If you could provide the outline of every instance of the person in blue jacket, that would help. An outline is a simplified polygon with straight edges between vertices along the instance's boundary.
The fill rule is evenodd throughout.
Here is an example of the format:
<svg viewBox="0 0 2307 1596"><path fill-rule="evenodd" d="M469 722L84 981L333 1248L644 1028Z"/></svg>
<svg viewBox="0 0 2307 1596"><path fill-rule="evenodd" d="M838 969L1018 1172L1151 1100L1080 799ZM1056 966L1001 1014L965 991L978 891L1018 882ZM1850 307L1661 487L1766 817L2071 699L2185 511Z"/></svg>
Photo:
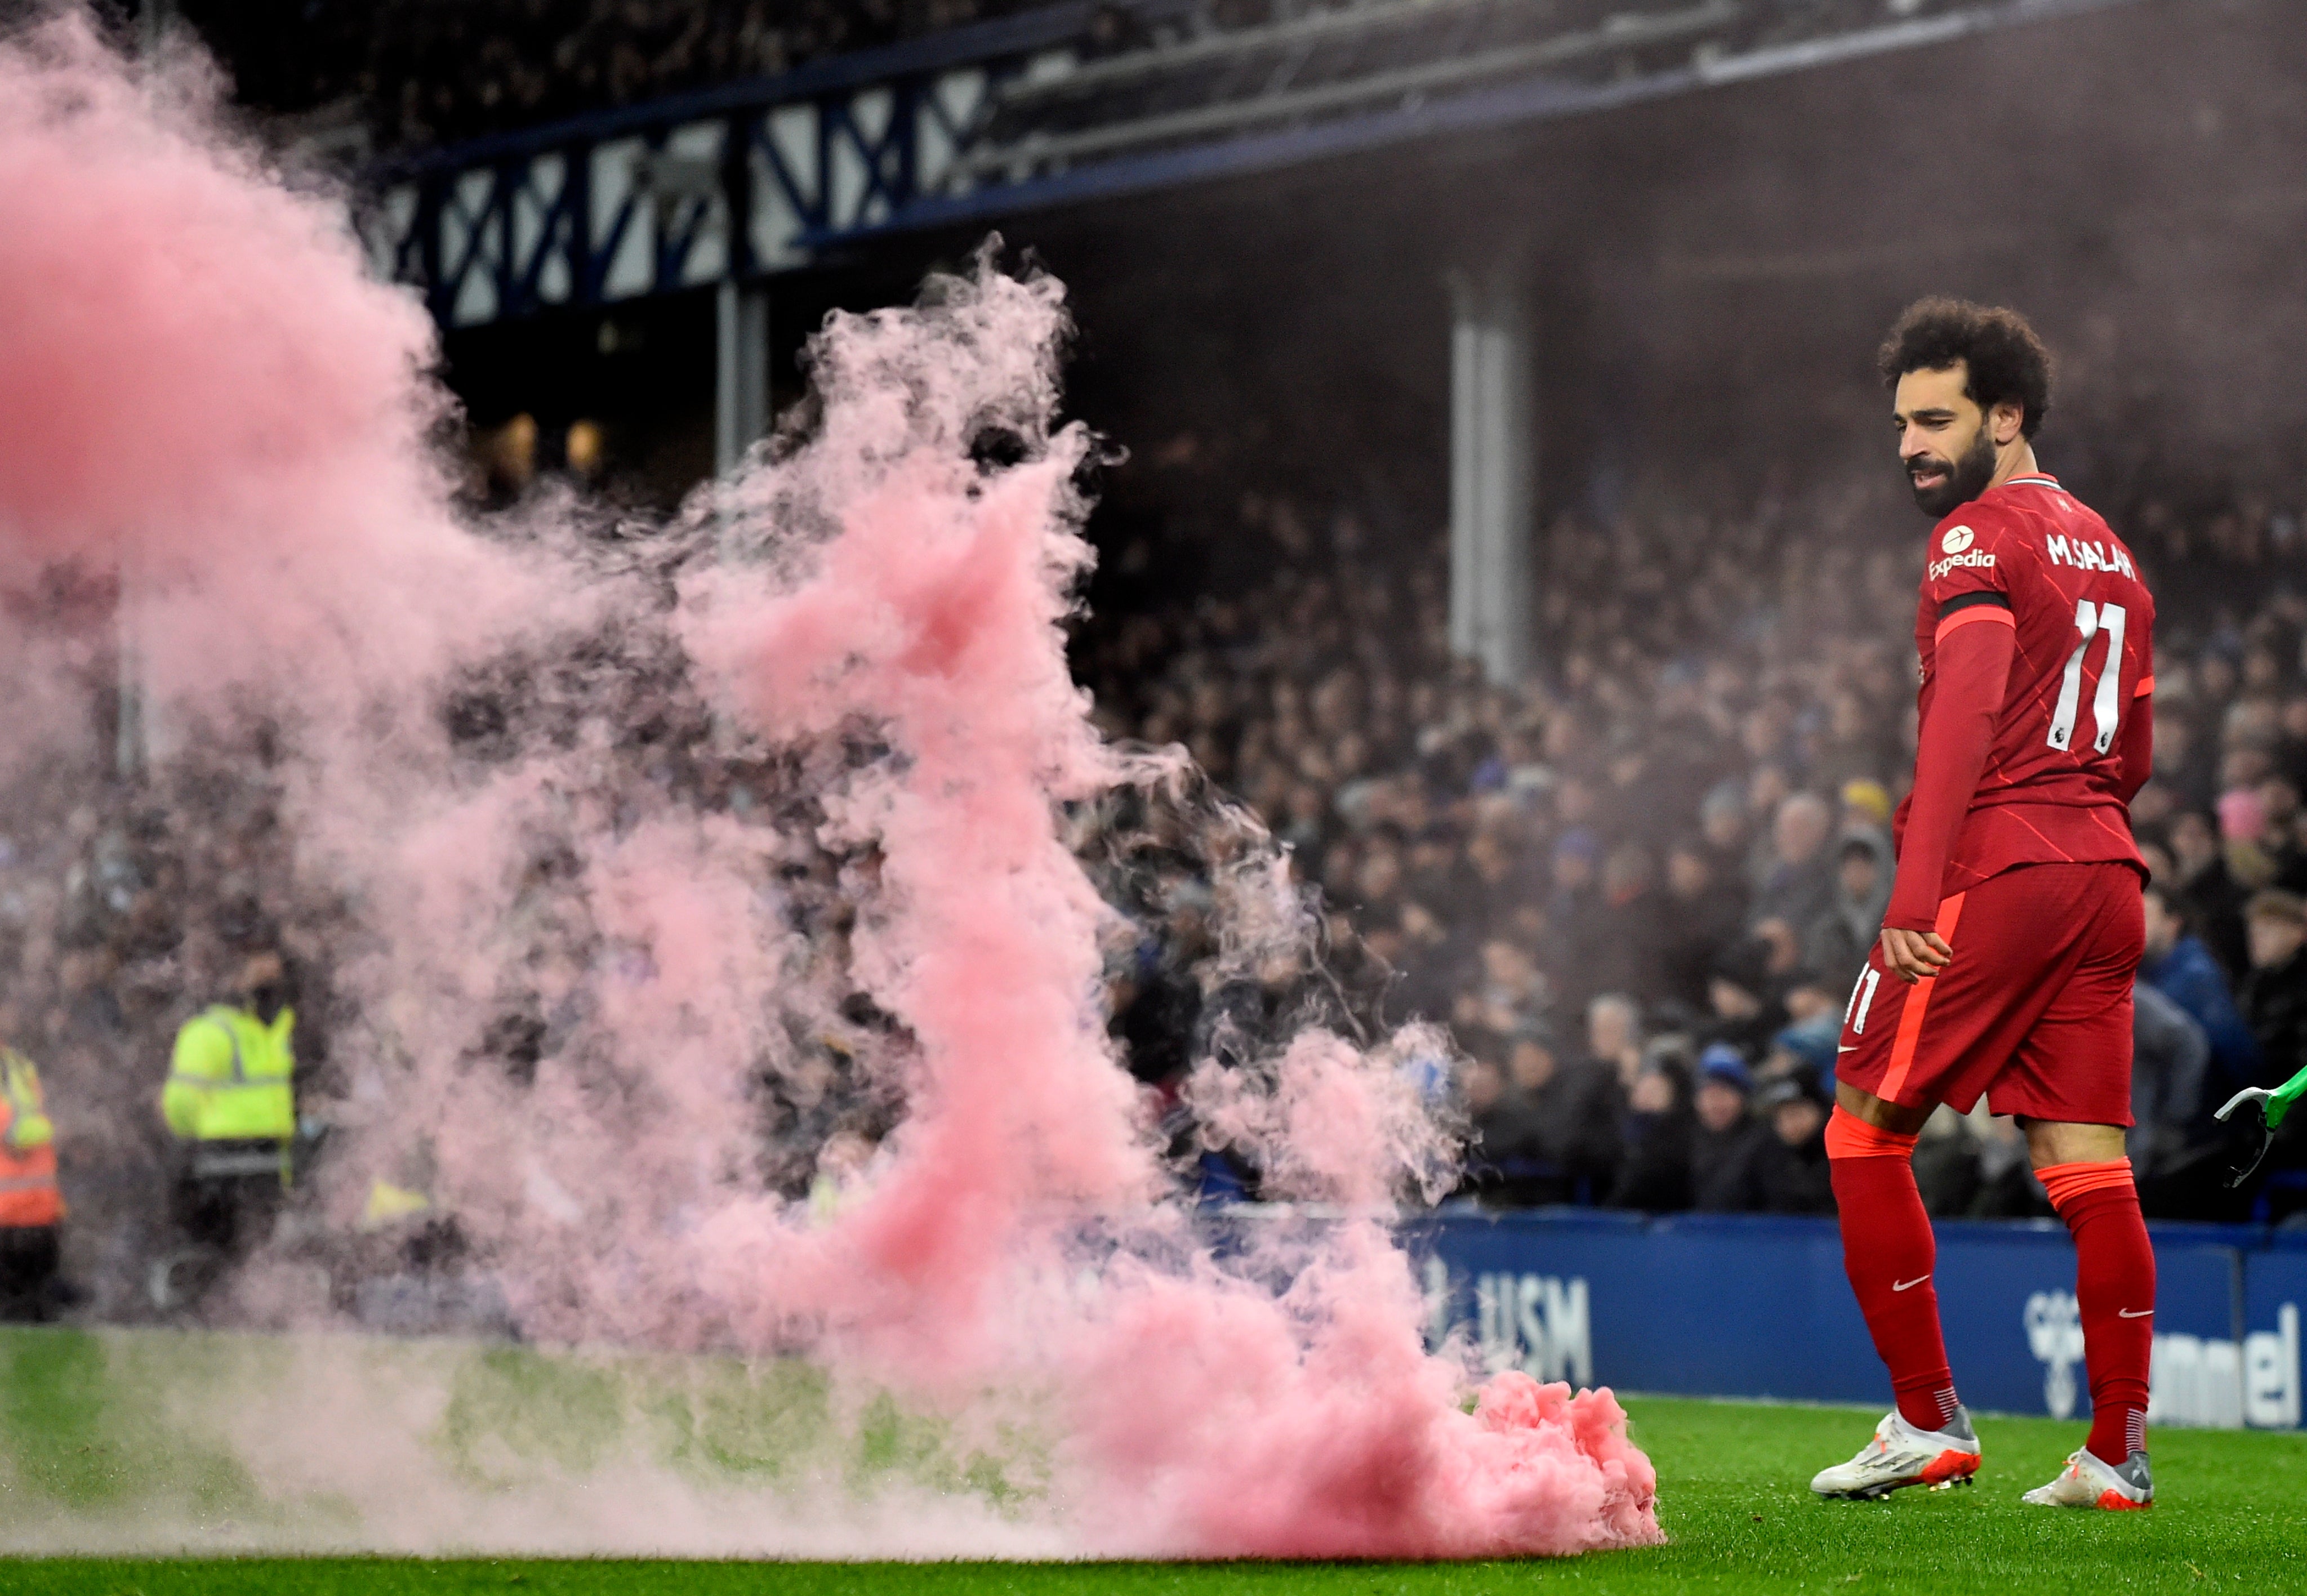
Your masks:
<svg viewBox="0 0 2307 1596"><path fill-rule="evenodd" d="M2191 931L2169 894L2160 884L2149 883L2143 891L2145 948L2138 978L2163 994L2196 1022L2209 1043L2211 1071L2217 1089L2203 1094L2215 1103L2242 1086L2257 1085L2260 1050L2235 1002L2229 977L2204 941Z"/></svg>

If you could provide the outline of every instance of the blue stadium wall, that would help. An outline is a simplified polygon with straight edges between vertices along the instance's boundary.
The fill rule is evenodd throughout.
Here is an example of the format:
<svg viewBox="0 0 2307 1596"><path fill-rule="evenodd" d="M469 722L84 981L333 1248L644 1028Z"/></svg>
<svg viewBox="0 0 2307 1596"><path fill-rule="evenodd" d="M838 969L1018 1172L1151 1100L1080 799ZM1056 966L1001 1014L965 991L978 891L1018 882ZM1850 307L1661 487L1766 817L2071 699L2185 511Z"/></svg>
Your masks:
<svg viewBox="0 0 2307 1596"><path fill-rule="evenodd" d="M1538 1213L1441 1216L1419 1225L1410 1237L1427 1289L1429 1340L1467 1336L1490 1368L1647 1393L1888 1404L1888 1386L1842 1271L1839 1235L1831 1220L1723 1215L1648 1219L1625 1214ZM2232 1226L2155 1225L2158 1291L2151 1421L2224 1428L2297 1429L2302 1418L2300 1306L2307 1303L2307 1238ZM2090 1410L2073 1293L2073 1252L2062 1225L1941 1222L1937 1277L1951 1358L1967 1403L1979 1411L2083 1419Z"/></svg>

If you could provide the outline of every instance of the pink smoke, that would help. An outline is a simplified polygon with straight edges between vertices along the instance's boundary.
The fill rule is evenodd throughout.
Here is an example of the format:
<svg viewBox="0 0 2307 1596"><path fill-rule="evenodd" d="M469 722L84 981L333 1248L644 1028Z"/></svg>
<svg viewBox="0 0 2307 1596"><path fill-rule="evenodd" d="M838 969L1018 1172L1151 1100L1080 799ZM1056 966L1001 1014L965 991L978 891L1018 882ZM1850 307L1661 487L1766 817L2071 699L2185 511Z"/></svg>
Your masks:
<svg viewBox="0 0 2307 1596"><path fill-rule="evenodd" d="M188 725L255 703L294 724L303 864L356 897L364 935L343 972L358 1001L339 1201L424 1149L434 1195L476 1236L535 1334L766 1351L793 1344L939 1404L1002 1388L1060 1418L1054 1504L1086 1551L1194 1556L1489 1557L1654 1543L1654 1476L1609 1395L1498 1376L1469 1413L1463 1365L1425 1351L1419 1291L1388 1225L1395 1200L1440 1180L1450 1143L1403 1073L1417 1036L1364 1050L1317 1033L1238 1073L1204 1069L1194 1092L1211 1134L1256 1152L1279 1189L1337 1214L1274 1227L1226 1263L1176 1199L1099 1012L1100 943L1112 916L1059 834L1058 806L1169 770L1101 743L1064 661L1069 587L1091 560L1074 481L1089 441L1058 422L1061 288L982 266L907 311L836 320L813 348L823 416L805 445L713 491L664 536L757 553L690 565L669 617L637 582L561 553L548 524L519 552L461 526L426 438L446 402L426 376L432 334L410 296L368 282L338 206L287 186L216 127L198 67L133 74L71 20L0 49L0 587L66 563L125 573L157 686ZM878 850L851 945L855 980L905 1025L903 1122L828 1223L778 1200L752 1171L749 1082L793 1066L785 1021L825 1023L837 991L779 916L776 829L659 801L636 813L610 789L612 725L483 773L459 763L439 728L439 697L454 671L495 655L656 627L679 644L743 738L807 751L856 733L887 751L824 779L825 843ZM470 1064L469 1042L510 984L584 1017L525 1084ZM1293 896L1271 857L1245 879L1230 940L1250 948L1294 934ZM573 888L548 892L527 864L541 834L570 840L581 862ZM1023 446L1020 464L980 464L986 432Z"/></svg>
<svg viewBox="0 0 2307 1596"><path fill-rule="evenodd" d="M1654 1478L1609 1398L1504 1377L1465 1414L1457 1365L1427 1356L1411 1270L1383 1223L1401 1189L1437 1169L1441 1135L1390 1050L1362 1053L1332 1034L1305 1034L1256 1077L1204 1068L1196 1094L1214 1134L1254 1148L1282 1193L1350 1206L1330 1233L1292 1238L1299 1266L1283 1294L1202 1257L1180 1272L1117 1256L1103 1267L1097 1298L1031 1297L1021 1326L1017 1282L1085 1214L1148 1204L1158 1176L1093 1005L1102 905L1058 834L1053 805L1134 774L1093 736L1063 657L1065 588L1089 559L1070 480L1086 443L1078 429L1053 431L1064 310L1056 283L981 272L946 288L933 312L839 322L818 347L823 427L810 450L739 488L729 508L811 502L837 524L789 589L724 569L692 590L691 649L755 724L788 736L870 716L895 751L847 794L836 825L879 839L890 913L860 949L877 994L920 1038L922 1066L891 1165L833 1239L865 1290L905 1304L913 1360L969 1349L965 1369L1023 1376L1056 1365L1100 1544L1197 1556L1475 1556L1631 1544L1655 1538ZM971 464L973 433L995 423L1023 433L1027 460L994 473ZM1176 1214L1141 1222L1175 1232Z"/></svg>

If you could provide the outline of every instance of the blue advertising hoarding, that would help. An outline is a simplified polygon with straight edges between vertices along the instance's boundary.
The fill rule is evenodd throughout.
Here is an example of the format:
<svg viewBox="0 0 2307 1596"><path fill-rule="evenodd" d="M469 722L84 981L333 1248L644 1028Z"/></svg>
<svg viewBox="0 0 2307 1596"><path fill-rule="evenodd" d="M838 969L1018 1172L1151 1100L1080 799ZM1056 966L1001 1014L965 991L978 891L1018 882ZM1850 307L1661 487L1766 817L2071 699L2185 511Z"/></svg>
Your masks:
<svg viewBox="0 0 2307 1596"><path fill-rule="evenodd" d="M2243 1275L2242 1337L2240 1346L2242 1420L2248 1425L2265 1428L2296 1428L2302 1424L2301 1313L2307 1306L2307 1237L2286 1234L2248 1257ZM2158 1345L2158 1360L2167 1360L2173 1350Z"/></svg>
<svg viewBox="0 0 2307 1596"><path fill-rule="evenodd" d="M1414 1227L1411 1239L1425 1276L1432 1339L1464 1334L1491 1368L1521 1367L1538 1377L1649 1392L1866 1403L1889 1401L1888 1384L1843 1274L1840 1235L1831 1219L1690 1214L1659 1219L1589 1211L1445 1214ZM2307 1304L2307 1242L2230 1226L2155 1226L2158 1272L2152 1420L2162 1424L2289 1428L2300 1425L2299 1309ZM2086 1417L2089 1405L2074 1291L2074 1253L2063 1225L2037 1223L1940 1223L1937 1278L1951 1359L1967 1403L1982 1411Z"/></svg>

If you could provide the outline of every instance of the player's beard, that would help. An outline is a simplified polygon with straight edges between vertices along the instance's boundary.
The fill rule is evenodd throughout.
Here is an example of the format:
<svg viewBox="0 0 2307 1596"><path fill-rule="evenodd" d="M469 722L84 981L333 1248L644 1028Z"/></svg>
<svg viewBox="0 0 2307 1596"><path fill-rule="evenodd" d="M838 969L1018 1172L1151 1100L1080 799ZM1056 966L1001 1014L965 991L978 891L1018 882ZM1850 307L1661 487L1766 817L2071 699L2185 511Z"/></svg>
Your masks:
<svg viewBox="0 0 2307 1596"><path fill-rule="evenodd" d="M1992 481L1999 455L1988 426L1981 425L1970 448L1951 464L1945 476L1936 485L1926 488L1912 482L1912 462L1908 467L1911 486L1917 504L1935 521L1982 493Z"/></svg>

